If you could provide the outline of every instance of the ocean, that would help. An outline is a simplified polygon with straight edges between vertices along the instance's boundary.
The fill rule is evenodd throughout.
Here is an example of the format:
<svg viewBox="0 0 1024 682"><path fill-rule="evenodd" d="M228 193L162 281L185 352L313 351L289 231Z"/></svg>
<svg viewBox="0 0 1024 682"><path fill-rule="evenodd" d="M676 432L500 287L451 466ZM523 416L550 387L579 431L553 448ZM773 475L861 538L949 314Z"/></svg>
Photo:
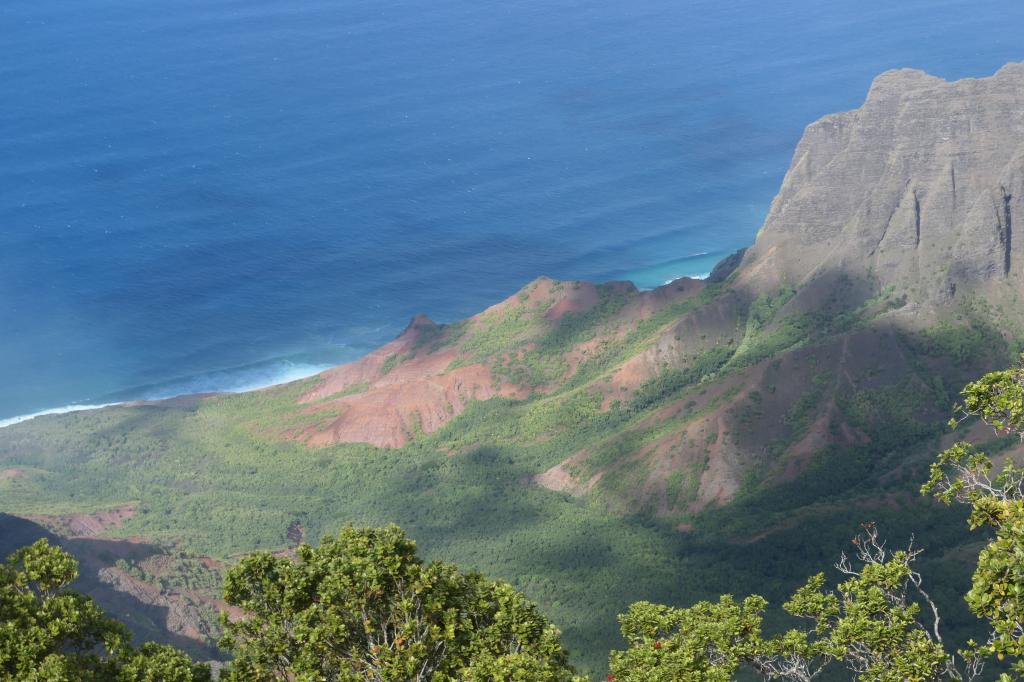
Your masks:
<svg viewBox="0 0 1024 682"><path fill-rule="evenodd" d="M296 378L357 356L396 335L416 312L448 323L504 298L538 275L596 280L627 279L649 288L683 275L702 276L720 258L753 240L805 125L824 114L859 106L874 75L891 68L915 66L948 79L991 74L1007 61L1024 59L1024 2L980 0L829 1L538 0L298 0L3 0L0 17L0 420L43 410L198 392L247 389Z"/></svg>

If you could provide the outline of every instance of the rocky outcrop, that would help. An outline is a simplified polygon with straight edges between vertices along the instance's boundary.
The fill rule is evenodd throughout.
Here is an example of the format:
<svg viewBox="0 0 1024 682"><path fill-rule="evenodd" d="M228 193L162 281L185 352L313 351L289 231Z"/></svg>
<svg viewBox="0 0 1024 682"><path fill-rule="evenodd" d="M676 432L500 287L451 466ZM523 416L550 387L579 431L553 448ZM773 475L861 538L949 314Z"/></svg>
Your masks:
<svg viewBox="0 0 1024 682"><path fill-rule="evenodd" d="M215 648L219 633L216 616L221 610L238 613L219 599L219 584L191 589L170 588L159 583L163 576L178 582L174 569L180 553L134 538L117 539L96 537L97 532L114 528L124 519L125 509L83 514L27 518L0 513L0 561L19 548L43 538L73 555L79 564L79 577L71 587L93 598L108 614L127 625L135 636L135 644L151 640L183 648L199 660L216 659L224 656ZM148 581L129 574L125 567L143 565L160 574L158 566L170 566L168 570ZM220 570L222 565L204 558L208 566ZM83 518L93 518L94 522L75 527ZM84 532L79 535L69 535L76 527Z"/></svg>
<svg viewBox="0 0 1024 682"><path fill-rule="evenodd" d="M724 259L706 282L684 279L645 293L626 283L559 282L543 277L480 314L453 325L439 325L419 315L396 340L356 362L327 371L302 398L299 410L318 420L284 434L315 446L360 441L383 447L401 447L419 434L437 431L474 402L493 398L522 399L560 393L568 384L600 397L602 411L626 404L672 372L685 372L714 356L725 364L729 378L711 382L698 398L689 394L632 423L606 441L566 453L563 461L534 476L535 484L579 496L602 490L624 510L651 509L668 516L730 501L746 479L791 480L804 471L817 453L830 446L862 444L867 437L852 425L840 406L849 394L878 389L878 378L930 390L911 367L900 334L954 318L951 307L979 292L1006 314L1024 323L1024 311L1016 299L1024 286L1024 236L1014 234L1024 217L1024 64L1010 64L991 77L948 82L915 70L894 70L876 78L862 108L828 116L808 126L755 244ZM814 405L798 404L817 383ZM842 319L835 333L820 329ZM851 328L872 319L871 330Z"/></svg>
<svg viewBox="0 0 1024 682"><path fill-rule="evenodd" d="M798 289L786 309L793 312L853 310L884 290L898 292L905 304L898 314L921 326L934 320L928 312L980 291L991 301L1014 301L1024 283L1024 235L1015 235L1024 217L1024 64L1010 64L991 77L948 82L913 69L890 71L875 79L862 108L825 117L808 127L794 154L792 165L753 246L724 259L706 283L683 280L651 292L638 292L626 283L602 286L541 278L507 300L457 325L441 326L420 315L398 339L354 363L325 372L319 385L302 398L305 412L327 415L321 423L288 434L315 446L359 441L386 447L402 447L417 433L437 430L473 402L498 397L518 399L554 390L605 345L619 343L637 323L708 285L728 285L733 293L708 308L673 319L663 335L622 360L596 387L607 395L606 406L630 394L667 367L679 367L718 344L739 341L737 323L749 301L787 285ZM562 372L507 371L547 345L569 318L571 324L608 302L609 296L623 298L623 304L596 322L587 338L560 348L560 356L546 358L549 367L562 366Z"/></svg>
<svg viewBox="0 0 1024 682"><path fill-rule="evenodd" d="M587 283L560 283L543 277L482 314L449 328L416 317L400 338L358 362L325 373L319 386L303 398L308 410L338 409L330 424L299 435L314 446L357 440L390 447L405 445L417 432L433 432L477 400L555 392L583 366L630 339L631 330L660 319L648 337L590 381L587 390L603 395L603 410L628 400L667 371L684 370L704 355L728 349L739 369L696 401L686 396L603 443L576 452L533 479L540 486L577 495L611 488L624 509L653 508L660 514L679 514L730 500L752 475L789 481L805 469L816 453L833 444L862 444L866 437L850 424L838 405L846 394L876 387L873 377L916 383L897 333L886 325L899 318L901 327L924 328L943 317L939 311L976 292L992 301L1015 300L1024 282L1024 236L1013 235L1024 211L1024 64L1010 64L991 77L948 82L916 70L895 70L877 77L860 109L828 116L808 126L755 244L725 259L706 282L683 280L647 293L622 284L610 291ZM786 354L769 369L762 361L744 369L741 357L780 329L780 320L811 314L824 321L856 310L891 319L873 331L837 335L811 350ZM522 363L581 318L592 327L544 361L564 368L531 383L507 368ZM793 292L764 322L746 319L753 301L784 289ZM709 286L725 287L712 303L663 318L664 311ZM816 405L796 419L796 404L823 375ZM643 447L622 446L631 431ZM798 349L806 340L794 335L785 342ZM680 490L679 471L690 483ZM1019 305L1010 310L1024 320ZM774 398L762 407L763 394ZM589 466L592 457L606 464Z"/></svg>
<svg viewBox="0 0 1024 682"><path fill-rule="evenodd" d="M505 300L468 319L452 325L438 325L425 316L416 316L398 338L355 362L323 372L316 386L300 397L301 411L310 416L323 415L314 426L290 430L287 435L316 447L345 442L363 442L382 447L401 447L418 433L432 433L463 412L471 402L496 398L524 399L535 393L546 393L558 387L604 344L622 338L635 323L670 305L698 293L704 284L688 277L654 291L640 292L629 282L615 282L599 285L583 282L560 282L542 276ZM653 359L635 371L627 371L623 383L636 387L658 369ZM592 328L583 328L578 342L567 329L591 317ZM530 365L532 359L544 364L542 368Z"/></svg>
<svg viewBox="0 0 1024 682"><path fill-rule="evenodd" d="M948 82L914 69L885 72L874 81L862 108L828 116L808 126L795 152L790 169L754 245L746 253L736 282L756 292L785 282L805 284L835 272L871 279L878 287L893 286L915 302L939 306L965 291L984 290L995 295L1024 285L1024 238L1014 238L1014 221L1024 214L1024 64L1008 64L992 77Z"/></svg>

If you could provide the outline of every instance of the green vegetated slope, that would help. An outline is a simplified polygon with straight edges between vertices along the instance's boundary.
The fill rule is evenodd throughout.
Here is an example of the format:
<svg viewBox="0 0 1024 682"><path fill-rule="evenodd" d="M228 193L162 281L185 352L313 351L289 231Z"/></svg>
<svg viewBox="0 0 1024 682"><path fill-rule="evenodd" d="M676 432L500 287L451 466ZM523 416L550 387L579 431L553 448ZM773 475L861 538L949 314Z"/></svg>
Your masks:
<svg viewBox="0 0 1024 682"><path fill-rule="evenodd" d="M496 398L474 403L440 429L395 450L351 443L315 448L280 436L297 420L308 418L295 405L318 379L254 393L41 418L0 431L0 467L22 471L0 482L0 509L17 514L60 515L137 504L137 513L107 535L133 536L224 560L253 549L283 549L294 544L296 529L312 541L346 523L403 525L428 557L444 558L509 580L543 605L586 670L600 670L608 650L619 645L615 615L636 599L683 604L724 593L761 592L778 604L807 575L833 560L860 521L877 520L895 540L915 533L928 551L928 576L943 577L934 590L951 607L951 626L966 632L971 621L959 603L971 568L962 514L933 506L915 494L941 438L952 390L981 369L1007 363L1010 349L991 319L972 309L924 333L899 333L863 310L887 311L891 306L861 306L844 316L816 316L812 324L779 317L781 293L753 301L733 322L740 342L696 356L682 368L667 368L610 407L592 385L653 342L635 338L611 361L598 358L589 378L520 400ZM641 455L646 444L699 422L713 412L738 433L705 435L694 446L704 453L726 438L759 440L762 454L728 501L689 507L706 469L703 461L663 476L665 504L635 493L651 475ZM593 454L581 462L582 476L603 471L606 475L587 492L554 491L537 484L534 477L583 450ZM795 467L774 465L834 402L827 428L857 432L853 440L836 433ZM837 383L836 349L852 341L871 355L871 343L889 353ZM693 312L731 294L726 285L714 285L687 307ZM767 412L777 426L771 439L756 427ZM760 383L749 384L751 367Z"/></svg>
<svg viewBox="0 0 1024 682"><path fill-rule="evenodd" d="M471 319L445 326L416 317L400 338L354 363L272 390L45 417L0 430L0 509L67 530L156 543L190 556L161 566L187 574L179 583L211 581L196 565L216 570L239 555L255 549L283 550L352 523L373 526L395 521L419 541L422 553L512 581L561 626L578 664L590 672L603 670L608 649L620 646L615 616L637 599L682 605L721 594L757 592L779 605L809 575L832 563L863 521L874 521L900 545L913 533L926 551L922 567L954 638L966 639L975 623L961 602L982 537L968 537L963 511L937 507L917 492L947 435L945 423L960 387L983 373L1009 365L1024 339L1024 254L1010 227L1024 210L1019 143L1024 137L1024 65L1010 65L991 78L948 83L915 71L889 72L876 80L863 107L809 125L756 243L705 282L684 279L646 293L627 283L588 284L542 279ZM152 572L125 558L119 581ZM165 573L155 577L160 599L176 589ZM1020 456L1019 443L994 442L989 449ZM992 436L974 428L968 436L981 442Z"/></svg>

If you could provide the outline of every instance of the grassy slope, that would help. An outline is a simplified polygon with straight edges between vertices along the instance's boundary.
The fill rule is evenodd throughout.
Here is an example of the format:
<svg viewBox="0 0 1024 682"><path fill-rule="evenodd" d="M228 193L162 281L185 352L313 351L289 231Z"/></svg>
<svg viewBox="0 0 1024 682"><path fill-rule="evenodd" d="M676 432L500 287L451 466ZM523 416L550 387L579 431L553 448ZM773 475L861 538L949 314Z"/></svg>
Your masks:
<svg viewBox="0 0 1024 682"><path fill-rule="evenodd" d="M895 542L915 533L929 552L926 564L939 598L948 604L947 624L963 633L971 621L959 603L971 568L959 548L968 541L961 511L936 508L916 495L925 464L938 447L941 421L918 419L949 395L941 386L924 395L907 381L841 396L843 413L869 442L823 449L801 475L785 482L751 478L733 502L695 514L659 518L629 506L630 469L643 470L643 463L618 469L591 494L578 498L536 487L531 477L585 448L599 454L594 467L613 465L675 424L649 421L663 405L688 400L754 363L779 360L871 321L854 312L817 319L779 313L792 294L783 291L755 302L737 322L743 341L723 356L704 354L683 369L667 370L613 410L601 411L600 398L585 387L644 348L655 332L685 312L714 301L714 290L643 322L554 393L519 402L497 399L475 404L440 430L396 451L351 444L314 449L275 437L295 420L294 403L310 383L186 404L151 405L41 418L0 431L0 467L25 467L27 474L0 482L0 512L48 514L100 509L137 501L140 512L114 533L141 537L227 560L247 550L286 548L288 528L299 521L311 541L349 522L360 524L400 523L416 538L427 557L448 559L509 580L530 594L562 628L580 666L592 671L602 668L607 650L619 645L615 615L640 598L681 604L723 593L759 592L779 603L808 575L829 566L862 520L877 520ZM931 373L959 364L966 370L1003 361L1007 354L989 327L948 325L902 344L918 363L904 368L906 376L931 381ZM594 315L574 319L519 363L496 371L550 376L552 353L592 336L591 327L604 324L619 303L611 297ZM788 409L792 432L800 432L801 411L821 396L811 381ZM473 345L494 355L516 341L498 325ZM684 491L701 471L675 472L672 485ZM732 409L758 411L763 397L747 398ZM695 415L683 413L672 418L683 426ZM693 524L690 533L674 529L681 520ZM637 440L621 442L631 432Z"/></svg>

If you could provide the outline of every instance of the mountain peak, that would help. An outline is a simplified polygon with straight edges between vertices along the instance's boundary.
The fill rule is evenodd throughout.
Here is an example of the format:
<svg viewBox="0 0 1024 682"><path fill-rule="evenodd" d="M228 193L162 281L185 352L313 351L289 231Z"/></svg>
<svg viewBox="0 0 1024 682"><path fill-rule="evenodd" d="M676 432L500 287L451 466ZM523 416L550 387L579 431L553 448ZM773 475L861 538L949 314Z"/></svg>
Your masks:
<svg viewBox="0 0 1024 682"><path fill-rule="evenodd" d="M908 92L948 83L944 80L919 69L905 68L888 70L874 78L868 92L867 101L877 100L891 96L905 96Z"/></svg>
<svg viewBox="0 0 1024 682"><path fill-rule="evenodd" d="M890 285L907 293L910 301L931 305L947 303L959 292L981 290L996 296L1004 283L1018 287L1024 277L1024 241L1012 237L1014 218L1024 213L1024 64L1009 64L990 77L949 82L914 69L888 71L875 79L864 105L857 109L824 117L808 127L795 152L790 168L754 245L746 253L736 281L756 291L785 283L800 285L819 277L840 274L864 281L875 291Z"/></svg>

